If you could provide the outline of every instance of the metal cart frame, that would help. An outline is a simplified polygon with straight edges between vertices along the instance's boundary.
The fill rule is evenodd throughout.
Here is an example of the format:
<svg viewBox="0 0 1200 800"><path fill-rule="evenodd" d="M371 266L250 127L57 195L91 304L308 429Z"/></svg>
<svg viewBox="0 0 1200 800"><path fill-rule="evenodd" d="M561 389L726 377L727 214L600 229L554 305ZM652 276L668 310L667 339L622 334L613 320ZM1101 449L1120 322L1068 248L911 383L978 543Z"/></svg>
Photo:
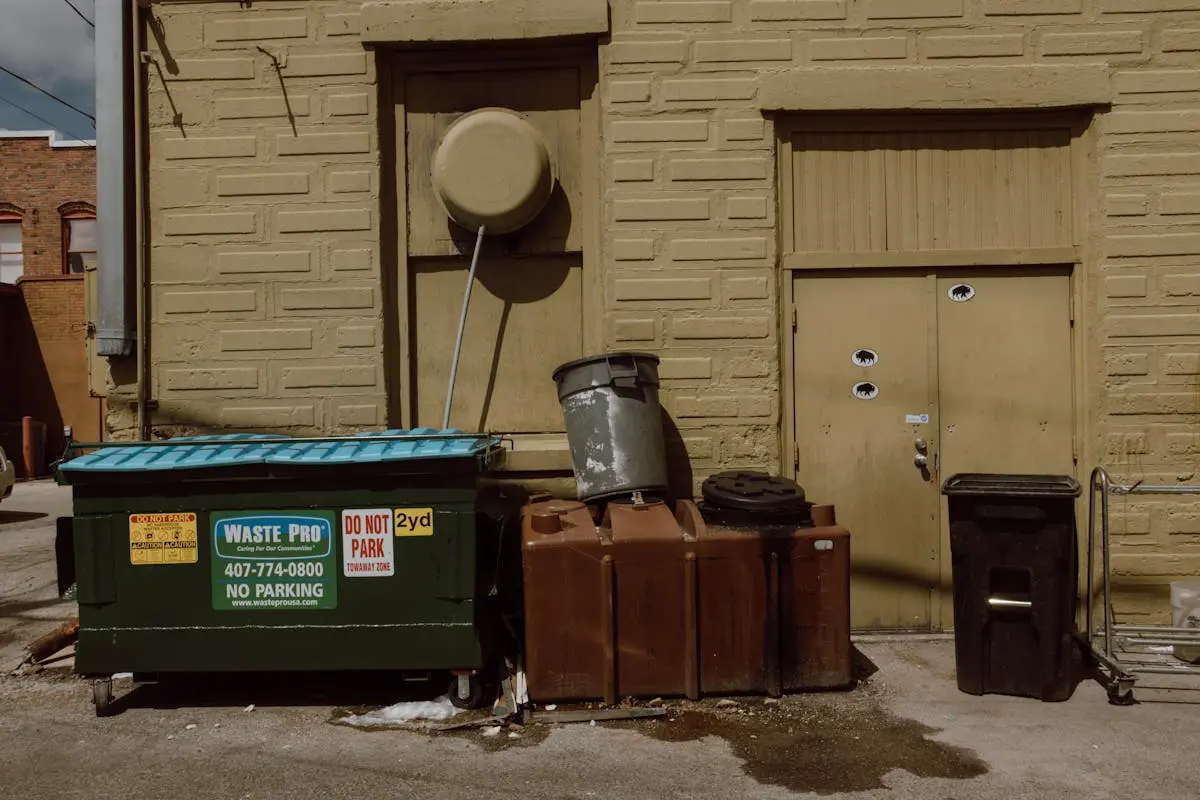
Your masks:
<svg viewBox="0 0 1200 800"><path fill-rule="evenodd" d="M1100 681L1107 689L1110 702L1122 706L1134 703L1133 690L1139 675L1148 674L1200 676L1200 664L1191 665L1168 656L1164 659L1148 648L1163 648L1181 645L1200 646L1200 629L1149 625L1121 625L1114 622L1111 598L1112 554L1109 518L1109 499L1111 495L1200 495L1200 485L1113 484L1104 467L1096 467L1091 474L1089 484L1086 601L1086 632L1081 637L1086 652L1094 659ZM1103 626L1097 630L1094 617L1096 571L1095 566L1096 537L1095 532L1097 493L1100 497L1101 545L1101 573L1103 581Z"/></svg>

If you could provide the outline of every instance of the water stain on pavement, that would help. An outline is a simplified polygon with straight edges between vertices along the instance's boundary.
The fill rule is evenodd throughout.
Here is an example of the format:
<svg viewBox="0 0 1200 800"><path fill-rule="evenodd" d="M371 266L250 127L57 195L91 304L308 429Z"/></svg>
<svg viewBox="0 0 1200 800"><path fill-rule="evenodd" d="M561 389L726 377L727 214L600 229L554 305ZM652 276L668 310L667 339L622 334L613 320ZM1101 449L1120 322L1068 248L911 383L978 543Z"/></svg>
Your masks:
<svg viewBox="0 0 1200 800"><path fill-rule="evenodd" d="M666 742L681 743L716 737L726 741L735 755L744 762L743 770L761 784L776 785L798 792L829 794L886 788L885 777L894 770L903 770L922 778L971 779L988 773L988 766L973 751L930 739L939 731L914 720L898 717L887 710L877 688L861 685L854 691L791 695L777 701L760 698L743 698L736 701L709 699L698 702L671 700L665 705L666 716L622 721L597 721L597 727L632 731ZM434 729L448 723L406 723L366 730L405 730L437 737L451 737L469 741L486 752L538 746L560 725L536 722L525 726L508 723L490 736L483 734L490 724L441 732ZM329 721L337 725L349 713L364 713L370 706L336 708ZM473 718L482 723L489 712L481 710L458 715L452 721L460 724ZM575 710L600 708L598 703L569 706Z"/></svg>
<svg viewBox="0 0 1200 800"><path fill-rule="evenodd" d="M846 695L820 696L793 696L773 705L758 699L742 701L736 707L718 708L708 702L671 707L667 719L615 724L665 742L686 742L713 736L726 740L735 755L744 761L744 771L761 783L781 786L793 791L828 794L885 788L884 777L897 768L924 778L971 779L985 774L989 768L974 752L927 738L938 731L913 720L896 717L875 701Z"/></svg>

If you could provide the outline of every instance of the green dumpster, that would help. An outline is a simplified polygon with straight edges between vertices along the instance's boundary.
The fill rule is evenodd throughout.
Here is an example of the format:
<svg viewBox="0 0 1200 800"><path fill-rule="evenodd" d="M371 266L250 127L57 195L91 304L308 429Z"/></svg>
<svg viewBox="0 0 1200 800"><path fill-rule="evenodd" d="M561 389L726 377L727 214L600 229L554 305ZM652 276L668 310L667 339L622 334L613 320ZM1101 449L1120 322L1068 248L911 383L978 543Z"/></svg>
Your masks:
<svg viewBox="0 0 1200 800"><path fill-rule="evenodd" d="M488 674L499 650L499 612L493 601L500 522L481 512L476 480L498 452L499 440L481 434L415 429L321 439L236 435L183 438L134 446L108 446L60 464L60 479L74 487L74 541L80 626L75 671L92 679L98 714L105 713L111 700L111 676L119 671L146 674L271 671L387 670L456 674L450 698L462 706L485 702Z"/></svg>

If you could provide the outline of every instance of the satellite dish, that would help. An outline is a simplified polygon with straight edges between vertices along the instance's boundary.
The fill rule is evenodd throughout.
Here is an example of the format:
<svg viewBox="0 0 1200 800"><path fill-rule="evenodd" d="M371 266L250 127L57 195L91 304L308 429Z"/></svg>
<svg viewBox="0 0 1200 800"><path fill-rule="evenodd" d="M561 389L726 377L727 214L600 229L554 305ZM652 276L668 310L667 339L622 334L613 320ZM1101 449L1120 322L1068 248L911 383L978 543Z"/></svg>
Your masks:
<svg viewBox="0 0 1200 800"><path fill-rule="evenodd" d="M445 133L433 156L431 177L436 197L449 217L457 224L473 232L484 226L489 236L510 233L529 224L541 213L554 190L557 175L548 145L538 130L523 116L507 108L484 108L466 114L455 121Z"/></svg>

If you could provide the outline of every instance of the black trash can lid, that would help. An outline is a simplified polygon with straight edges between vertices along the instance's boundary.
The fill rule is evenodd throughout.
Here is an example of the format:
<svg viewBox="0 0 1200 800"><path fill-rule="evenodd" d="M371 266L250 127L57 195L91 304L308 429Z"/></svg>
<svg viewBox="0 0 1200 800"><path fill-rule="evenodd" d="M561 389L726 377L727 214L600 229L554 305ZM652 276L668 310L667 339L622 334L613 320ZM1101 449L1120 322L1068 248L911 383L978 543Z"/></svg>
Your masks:
<svg viewBox="0 0 1200 800"><path fill-rule="evenodd" d="M1059 475L993 474L970 473L961 473L952 476L945 481L941 492L946 495L971 496L1060 497L1078 497L1082 491L1081 484L1073 476Z"/></svg>
<svg viewBox="0 0 1200 800"><path fill-rule="evenodd" d="M715 474L706 479L702 485L702 494L705 501L713 505L725 508L776 513L804 510L807 506L806 496L802 487L792 480L762 472L752 471L728 471Z"/></svg>

